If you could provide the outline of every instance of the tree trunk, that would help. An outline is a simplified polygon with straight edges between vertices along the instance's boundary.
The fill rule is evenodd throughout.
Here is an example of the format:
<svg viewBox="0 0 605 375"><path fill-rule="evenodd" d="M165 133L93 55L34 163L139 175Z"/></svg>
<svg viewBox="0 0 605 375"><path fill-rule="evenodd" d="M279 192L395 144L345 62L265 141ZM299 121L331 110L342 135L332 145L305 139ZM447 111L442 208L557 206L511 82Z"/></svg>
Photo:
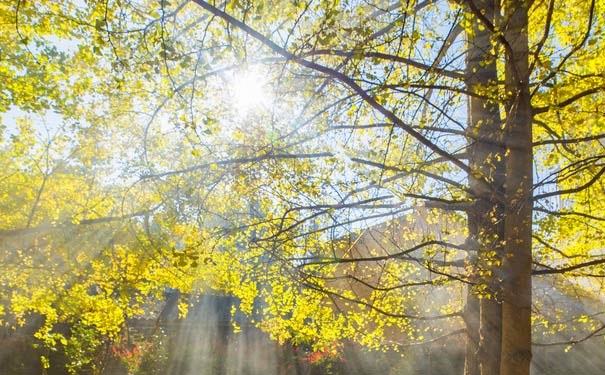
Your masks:
<svg viewBox="0 0 605 375"><path fill-rule="evenodd" d="M466 345L465 360L464 375L480 375L479 368L478 356L479 346L479 319L480 305L479 300L473 292L471 285L468 288L466 304L464 314L464 319L466 327Z"/></svg>
<svg viewBox="0 0 605 375"><path fill-rule="evenodd" d="M528 375L530 370L531 354L531 255L532 208L531 191L533 181L532 170L532 116L528 82L529 78L528 57L528 3L521 0L509 0L504 2L504 32L506 59L506 93L510 96L506 108L507 112L505 126L507 147L505 197L505 255L503 263L502 350L501 375Z"/></svg>
<svg viewBox="0 0 605 375"><path fill-rule="evenodd" d="M469 176L469 184L476 203L473 210L469 212L469 234L477 249L477 262L472 280L476 284L474 290L481 297L477 302L475 296L467 296L467 313L476 313L476 317L466 316L468 336L465 365L465 375L486 374L498 374L500 367L501 335L501 313L499 275L499 267L502 257L502 240L504 236L503 206L496 195L503 190L505 174L504 154L505 150L498 101L485 98L491 94L485 92L485 87L492 87L497 80L497 68L492 47L491 32L478 19L474 18L472 31L467 34L467 86L482 96L473 96L469 98L468 136L469 142L469 161L474 175ZM489 21L493 20L499 12L496 11L493 0L480 0L475 3Z"/></svg>

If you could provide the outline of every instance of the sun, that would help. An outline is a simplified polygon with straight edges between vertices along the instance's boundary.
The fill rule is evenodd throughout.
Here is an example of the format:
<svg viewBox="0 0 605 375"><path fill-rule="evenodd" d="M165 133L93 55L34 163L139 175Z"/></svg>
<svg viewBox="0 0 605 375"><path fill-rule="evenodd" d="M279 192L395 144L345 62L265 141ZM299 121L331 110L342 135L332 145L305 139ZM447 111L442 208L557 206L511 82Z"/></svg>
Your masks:
<svg viewBox="0 0 605 375"><path fill-rule="evenodd" d="M270 101L270 95L266 76L257 69L246 68L236 73L232 78L230 87L232 104L237 112L243 116L252 112L256 112L266 108Z"/></svg>

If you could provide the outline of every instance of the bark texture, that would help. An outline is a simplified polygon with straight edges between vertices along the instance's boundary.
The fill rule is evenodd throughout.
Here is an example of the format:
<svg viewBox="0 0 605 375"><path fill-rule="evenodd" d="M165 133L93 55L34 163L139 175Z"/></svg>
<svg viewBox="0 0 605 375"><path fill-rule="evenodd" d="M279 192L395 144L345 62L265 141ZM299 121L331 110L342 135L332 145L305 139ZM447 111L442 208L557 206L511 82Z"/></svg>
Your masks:
<svg viewBox="0 0 605 375"><path fill-rule="evenodd" d="M528 83L529 78L528 55L528 1L508 0L503 3L504 22L503 26L506 57L506 90L508 98L505 126L507 147L505 197L505 254L503 262L502 347L501 375L526 375L530 374L531 350L531 251L532 210L531 189L533 181L532 161L532 116Z"/></svg>
<svg viewBox="0 0 605 375"><path fill-rule="evenodd" d="M477 317L467 316L467 330L472 331L478 329L478 333L469 332L465 370L465 375L484 374L498 374L500 366L501 336L501 325L502 313L500 301L499 266L502 259L502 242L504 234L503 214L504 210L500 196L503 190L505 171L504 157L505 149L498 102L488 97L495 97L494 93L487 92L486 87L493 87L497 80L497 69L493 46L492 33L476 16L473 20L473 27L467 38L467 86L478 95L469 98L468 138L469 142L469 160L472 174L469 178L470 187L476 201L474 209L469 212L469 234L473 243L477 246L477 262L473 279L476 284L475 291L481 298L474 302L474 296L468 296L467 314L475 313ZM493 0L479 0L474 3L479 8L486 19L492 22L498 14Z"/></svg>

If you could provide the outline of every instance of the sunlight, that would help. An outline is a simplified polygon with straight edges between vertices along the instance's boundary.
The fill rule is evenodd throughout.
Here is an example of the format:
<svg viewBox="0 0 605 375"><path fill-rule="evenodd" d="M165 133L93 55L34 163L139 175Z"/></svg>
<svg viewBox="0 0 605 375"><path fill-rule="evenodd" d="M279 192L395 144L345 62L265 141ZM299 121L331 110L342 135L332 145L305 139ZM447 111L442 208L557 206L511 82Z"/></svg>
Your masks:
<svg viewBox="0 0 605 375"><path fill-rule="evenodd" d="M240 115L246 115L253 111L258 111L269 104L270 96L265 75L264 75L256 69L244 69L236 74L232 77L230 88L233 105Z"/></svg>

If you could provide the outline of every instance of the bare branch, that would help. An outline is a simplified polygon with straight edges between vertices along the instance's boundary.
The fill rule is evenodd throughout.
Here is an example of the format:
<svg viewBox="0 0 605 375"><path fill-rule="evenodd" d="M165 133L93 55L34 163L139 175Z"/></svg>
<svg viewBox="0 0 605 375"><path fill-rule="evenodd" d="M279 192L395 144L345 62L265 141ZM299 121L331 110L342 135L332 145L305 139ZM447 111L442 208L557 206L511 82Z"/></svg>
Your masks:
<svg viewBox="0 0 605 375"><path fill-rule="evenodd" d="M589 181L582 185L575 188L566 189L537 195L533 197L533 201L537 201L543 199L554 196L569 194L577 193L588 188L598 181L603 174L605 174L605 166L603 166Z"/></svg>
<svg viewBox="0 0 605 375"><path fill-rule="evenodd" d="M369 262L375 262L400 258L411 253L429 246L433 246L435 245L463 250L465 249L463 246L450 243L445 241L434 240L424 242L405 250L398 252L381 256L352 258L337 258L333 257L329 258L314 257L296 258L292 259L293 261L300 262L305 262L298 267L305 267L313 265L322 265L346 263Z"/></svg>
<svg viewBox="0 0 605 375"><path fill-rule="evenodd" d="M553 346L570 345L574 345L588 340L596 336L601 336L597 334L605 329L605 325L601 325L599 328L593 331L589 334L579 339L572 339L565 341L556 342L548 343L533 342L532 345L542 347Z"/></svg>
<svg viewBox="0 0 605 375"><path fill-rule="evenodd" d="M399 56L376 52L368 52L361 50L346 51L331 49L320 49L318 50L312 50L301 55L302 57L320 55L330 55L341 56L351 58L359 57L374 58L396 62L397 62L412 66L425 71L442 75L448 77L458 79L464 79L464 74L457 71L453 71L428 65L411 59Z"/></svg>
<svg viewBox="0 0 605 375"><path fill-rule="evenodd" d="M534 211L540 212L555 216L577 216L582 217L593 220L601 221L605 221L605 217L602 217L589 214L581 212L573 211L554 211L539 207L534 207Z"/></svg>
<svg viewBox="0 0 605 375"><path fill-rule="evenodd" d="M279 154L267 153L254 157L229 159L206 163L178 170L169 171L155 174L149 174L141 176L140 181L154 179L175 175L191 173L196 171L210 169L216 166L223 166L230 165L254 163L266 160L295 159L303 159L326 158L335 157L331 152L320 152L319 153L301 154Z"/></svg>
<svg viewBox="0 0 605 375"><path fill-rule="evenodd" d="M593 266L603 264L605 264L605 259L599 259L591 261L577 264L571 266L548 269L536 270L532 270L532 275L558 274L562 274L579 269Z"/></svg>

